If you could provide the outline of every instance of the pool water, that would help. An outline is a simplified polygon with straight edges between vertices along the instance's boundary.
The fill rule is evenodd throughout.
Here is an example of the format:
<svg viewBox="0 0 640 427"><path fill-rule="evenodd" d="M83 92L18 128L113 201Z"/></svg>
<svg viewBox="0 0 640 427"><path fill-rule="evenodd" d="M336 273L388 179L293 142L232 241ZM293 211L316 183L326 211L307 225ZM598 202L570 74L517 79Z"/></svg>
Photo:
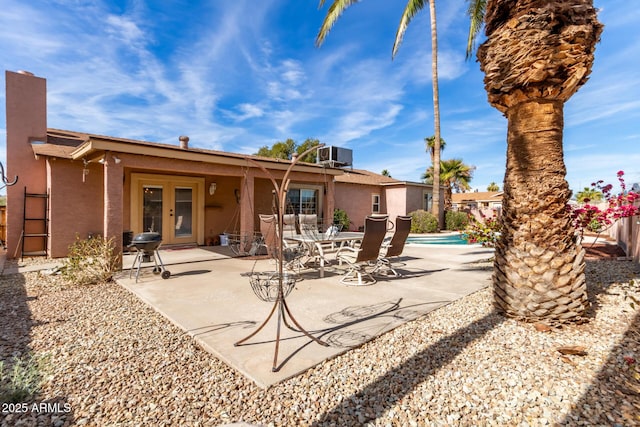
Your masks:
<svg viewBox="0 0 640 427"><path fill-rule="evenodd" d="M407 238L406 243L415 244L434 244L457 245L465 245L469 243L462 238L462 234L448 234L446 235L437 235L415 236L411 236Z"/></svg>

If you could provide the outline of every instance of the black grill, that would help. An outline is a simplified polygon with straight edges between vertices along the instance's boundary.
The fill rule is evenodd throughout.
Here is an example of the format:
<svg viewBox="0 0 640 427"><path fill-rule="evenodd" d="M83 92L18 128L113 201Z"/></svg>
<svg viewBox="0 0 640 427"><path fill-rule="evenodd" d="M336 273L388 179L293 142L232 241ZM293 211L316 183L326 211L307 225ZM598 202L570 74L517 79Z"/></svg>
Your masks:
<svg viewBox="0 0 640 427"><path fill-rule="evenodd" d="M161 274L162 279L168 279L171 273L166 269L161 259L158 249L162 242L162 237L159 233L151 232L144 232L134 236L129 247L137 251L135 259L130 271L130 277L131 277L133 270L136 269L136 282L138 281L139 273L143 262L151 262L152 258L155 265L153 269L153 274Z"/></svg>

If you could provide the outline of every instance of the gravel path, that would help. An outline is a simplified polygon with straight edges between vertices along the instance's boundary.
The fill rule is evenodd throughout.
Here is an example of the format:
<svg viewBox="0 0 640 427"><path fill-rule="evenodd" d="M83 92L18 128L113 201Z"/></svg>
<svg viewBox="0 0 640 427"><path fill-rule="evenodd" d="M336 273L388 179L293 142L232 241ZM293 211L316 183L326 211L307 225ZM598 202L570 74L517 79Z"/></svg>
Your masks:
<svg viewBox="0 0 640 427"><path fill-rule="evenodd" d="M640 266L629 261L604 260L587 262L587 272L593 308L590 322L546 331L493 314L490 289L483 290L431 313L290 380L264 391L200 348L189 337L117 284L63 288L54 277L33 273L0 276L0 356L5 362L28 351L48 355L50 361L41 394L23 414L3 403L0 426L36 425L157 426L211 426L239 422L261 425L374 425L378 426L479 425L640 425L640 370L634 360L640 357L640 311L632 309L630 295L640 300ZM560 354L558 347L583 346L585 355Z"/></svg>

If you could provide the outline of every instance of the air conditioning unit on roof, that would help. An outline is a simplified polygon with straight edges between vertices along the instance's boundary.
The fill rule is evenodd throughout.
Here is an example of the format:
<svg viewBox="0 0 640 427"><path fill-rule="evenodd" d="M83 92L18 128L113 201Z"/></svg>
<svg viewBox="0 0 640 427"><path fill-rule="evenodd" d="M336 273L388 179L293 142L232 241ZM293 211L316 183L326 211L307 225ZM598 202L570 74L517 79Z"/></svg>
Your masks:
<svg viewBox="0 0 640 427"><path fill-rule="evenodd" d="M333 146L326 146L318 149L316 162L319 164L328 165L332 167L336 167L351 166L353 161L352 156L352 150L345 148Z"/></svg>

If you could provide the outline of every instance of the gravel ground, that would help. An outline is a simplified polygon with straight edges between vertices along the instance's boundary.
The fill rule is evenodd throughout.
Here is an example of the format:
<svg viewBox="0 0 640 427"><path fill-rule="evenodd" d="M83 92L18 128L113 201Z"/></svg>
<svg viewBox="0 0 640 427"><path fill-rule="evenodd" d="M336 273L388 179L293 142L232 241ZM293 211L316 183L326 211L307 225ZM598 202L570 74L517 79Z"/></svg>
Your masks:
<svg viewBox="0 0 640 427"><path fill-rule="evenodd" d="M633 309L630 297L640 299L640 266L630 261L603 260L586 262L592 309L588 323L547 330L507 319L492 312L490 289L485 289L402 326L358 348L318 366L297 377L264 390L198 347L189 337L126 290L114 283L85 287L64 287L55 277L34 273L0 276L0 357L6 362L28 351L49 357L44 384L38 397L20 408L2 403L1 426L38 425L95 425L212 426L240 422L261 425L373 425L377 426L482 425L640 425L640 369L634 359L640 358L640 311ZM561 347L573 347L579 354L561 354Z"/></svg>

